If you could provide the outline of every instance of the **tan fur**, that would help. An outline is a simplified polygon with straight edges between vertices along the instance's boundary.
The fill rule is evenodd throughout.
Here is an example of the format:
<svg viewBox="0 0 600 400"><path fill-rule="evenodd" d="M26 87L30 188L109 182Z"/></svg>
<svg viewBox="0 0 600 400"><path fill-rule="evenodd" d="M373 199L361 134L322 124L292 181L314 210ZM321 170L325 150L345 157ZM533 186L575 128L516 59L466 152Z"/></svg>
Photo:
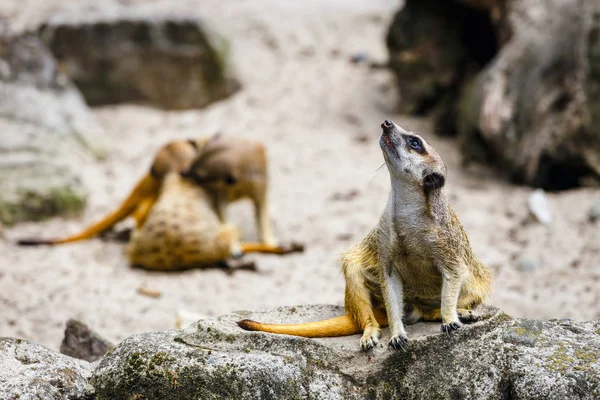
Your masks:
<svg viewBox="0 0 600 400"><path fill-rule="evenodd" d="M168 143L158 151L149 173L143 178L130 195L117 210L79 234L60 240L23 240L20 244L53 244L66 243L93 237L129 216L135 217L137 229L133 234L127 247L127 252L132 264L154 269L176 269L207 265L247 252L263 252L281 254L290 250L278 246L271 230L266 193L267 185L267 169L265 149L260 143L232 136L217 135L194 140L184 140ZM226 223L224 216L227 204L248 197L254 202L259 230L263 243L240 243L238 230Z"/></svg>
<svg viewBox="0 0 600 400"><path fill-rule="evenodd" d="M140 180L126 199L121 203L117 209L77 234L65 238L49 240L28 239L18 241L22 245L54 245L74 242L91 238L111 228L128 217L133 216L138 227L142 226L148 213L158 196L163 178L170 172L179 172L187 168L207 142L210 137L206 137L196 140L184 140L174 141L166 144L157 151L150 169Z"/></svg>
<svg viewBox="0 0 600 400"><path fill-rule="evenodd" d="M354 330L347 329L347 320L333 319L303 324L290 325L264 324L246 320L238 322L241 328L310 337L324 337L363 332L360 344L363 349L370 349L378 343L381 326L389 324L391 332L389 346L399 349L407 340L404 323L410 324L422 320L442 320L442 330L448 332L461 326L460 320L473 323L478 317L472 310L484 301L491 289L491 272L472 252L468 238L460 222L450 206L443 190L446 172L444 164L437 151L417 135L407 132L387 120L382 126L383 132L380 142L391 178L392 188L387 206L377 226L358 244L347 250L342 256L342 266L346 282L345 299L346 316L354 323ZM409 141L416 137L422 144L422 152L410 148Z"/></svg>
<svg viewBox="0 0 600 400"><path fill-rule="evenodd" d="M126 250L131 264L153 269L167 270L211 265L230 257L232 243L239 241L239 234L233 226L221 223L211 204L209 195L203 187L183 178L177 173L169 173L165 178L157 201L151 209L143 226L133 232Z"/></svg>

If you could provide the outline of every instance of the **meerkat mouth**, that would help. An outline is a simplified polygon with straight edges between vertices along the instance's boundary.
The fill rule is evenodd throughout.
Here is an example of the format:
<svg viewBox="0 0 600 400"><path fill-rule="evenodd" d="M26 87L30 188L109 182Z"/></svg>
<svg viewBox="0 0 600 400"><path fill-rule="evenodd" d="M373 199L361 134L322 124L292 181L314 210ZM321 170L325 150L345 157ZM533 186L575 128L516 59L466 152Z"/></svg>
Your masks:
<svg viewBox="0 0 600 400"><path fill-rule="evenodd" d="M396 148L392 139L389 134L385 133L381 135L380 142L384 148L384 149L393 154L396 156L399 156Z"/></svg>

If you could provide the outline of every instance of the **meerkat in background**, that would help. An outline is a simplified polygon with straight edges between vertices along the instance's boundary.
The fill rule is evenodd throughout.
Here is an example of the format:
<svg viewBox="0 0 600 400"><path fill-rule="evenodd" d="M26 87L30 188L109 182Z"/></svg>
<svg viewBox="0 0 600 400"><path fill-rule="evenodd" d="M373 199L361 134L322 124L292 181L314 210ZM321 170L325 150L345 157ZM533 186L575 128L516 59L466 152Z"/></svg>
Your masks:
<svg viewBox="0 0 600 400"><path fill-rule="evenodd" d="M80 233L61 239L23 239L18 241L18 245L54 245L74 242L88 239L98 235L111 228L118 223L131 216L135 219L138 228L142 226L149 211L157 199L163 179L170 172L180 172L187 168L207 142L210 137L206 137L195 140L180 140L167 143L157 151L150 169L138 182L130 194L115 211L111 212L99 221L86 228Z"/></svg>
<svg viewBox="0 0 600 400"><path fill-rule="evenodd" d="M404 130L387 119L381 126L383 131L379 141L391 179L391 191L387 205L377 226L358 244L347 250L342 256L342 266L346 282L345 297L345 315L327 320L300 324L265 324L248 320L239 321L238 325L244 329L308 337L332 337L363 333L360 343L362 350L368 350L379 342L381 326L389 325L391 336L388 346L399 350L408 342L404 324L413 324L420 320L431 321L442 321L442 331L449 332L462 327L461 322L475 322L479 317L472 311L485 300L491 290L492 272L474 255L463 227L451 207L443 189L446 179L446 168L437 151L420 136Z"/></svg>
<svg viewBox="0 0 600 400"><path fill-rule="evenodd" d="M195 140L184 140L168 143L158 151L149 172L141 179L132 192L118 209L80 233L63 239L53 240L22 240L17 243L24 245L53 245L88 239L108 229L129 216L136 220L137 229L133 233L126 250L131 264L153 269L175 269L202 266L225 260L231 255L238 256L247 252L261 252L281 254L302 249L298 245L287 248L278 246L271 229L266 195L267 187L267 169L265 149L261 143L222 134ZM224 209L228 203L250 197L255 205L258 225L262 243L240 243L238 231L224 220Z"/></svg>

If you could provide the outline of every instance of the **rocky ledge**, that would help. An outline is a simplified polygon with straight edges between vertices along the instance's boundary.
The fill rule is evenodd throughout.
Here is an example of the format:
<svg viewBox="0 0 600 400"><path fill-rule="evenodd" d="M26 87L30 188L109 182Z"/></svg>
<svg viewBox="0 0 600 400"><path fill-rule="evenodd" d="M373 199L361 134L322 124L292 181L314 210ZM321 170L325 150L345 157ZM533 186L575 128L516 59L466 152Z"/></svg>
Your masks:
<svg viewBox="0 0 600 400"><path fill-rule="evenodd" d="M134 399L298 399L302 398L321 399L590 399L600 398L600 321L576 322L569 320L547 320L513 319L494 307L482 307L483 320L449 334L441 334L438 323L421 323L408 327L410 342L406 352L389 351L385 345L390 333L384 328L381 345L369 353L359 352L358 335L340 338L310 339L242 331L235 323L238 319L249 318L269 322L293 322L314 320L338 315L344 311L339 306L315 306L281 308L259 313L240 311L219 318L198 321L185 329L133 335L109 351L98 361L91 363L55 353L41 346L18 339L0 339L0 392L3 398Z"/></svg>

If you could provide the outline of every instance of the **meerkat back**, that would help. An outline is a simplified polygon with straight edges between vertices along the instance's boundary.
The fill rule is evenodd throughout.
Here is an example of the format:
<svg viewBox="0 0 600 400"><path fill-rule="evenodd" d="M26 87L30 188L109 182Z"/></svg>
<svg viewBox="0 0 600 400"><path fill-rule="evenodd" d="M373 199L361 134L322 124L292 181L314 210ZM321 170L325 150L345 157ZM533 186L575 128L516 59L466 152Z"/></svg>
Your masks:
<svg viewBox="0 0 600 400"><path fill-rule="evenodd" d="M212 207L209 196L202 187L180 177L179 173L171 173L166 176L158 199L149 214L143 226L133 233L126 250L131 264L147 268L164 270L196 267L213 264L229 257L230 251L230 242L236 233L226 226L221 225Z"/></svg>

